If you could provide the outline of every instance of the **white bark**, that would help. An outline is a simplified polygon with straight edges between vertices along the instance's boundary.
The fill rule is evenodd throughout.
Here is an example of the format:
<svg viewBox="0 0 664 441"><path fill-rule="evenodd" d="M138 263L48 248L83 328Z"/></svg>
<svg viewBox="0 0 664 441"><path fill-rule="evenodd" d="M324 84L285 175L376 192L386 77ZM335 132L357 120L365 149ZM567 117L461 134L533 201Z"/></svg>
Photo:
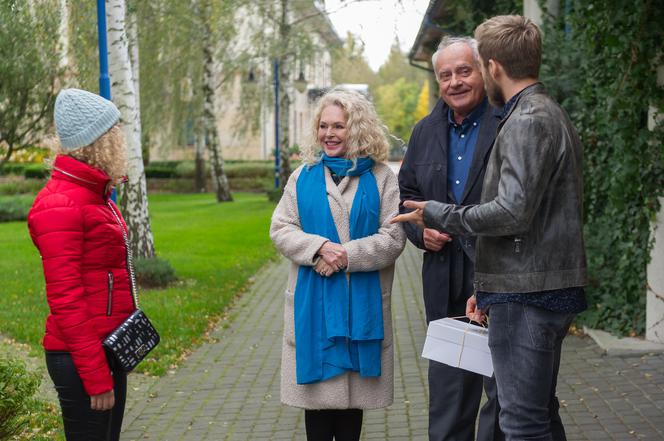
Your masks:
<svg viewBox="0 0 664 441"><path fill-rule="evenodd" d="M282 190L285 186L291 173L290 160L290 116L291 111L290 107L291 101L290 95L291 77L288 60L284 57L279 57L279 124L280 128L279 145L279 185ZM290 41L292 30L288 23L289 16L288 9L289 0L281 0L280 21L278 25L278 32L280 41Z"/></svg>
<svg viewBox="0 0 664 441"><path fill-rule="evenodd" d="M140 92L139 69L138 35L137 17L135 12L127 14L127 35L129 56L132 73L132 78L136 99L136 105L139 110L140 115Z"/></svg>
<svg viewBox="0 0 664 441"><path fill-rule="evenodd" d="M69 9L67 4L67 0L59 0L60 20L58 40L59 44L60 60L59 64L62 69L67 69L69 62L69 28L68 24L69 20Z"/></svg>
<svg viewBox="0 0 664 441"><path fill-rule="evenodd" d="M127 153L129 165L128 174L128 182L121 187L121 208L128 227L132 251L135 257L154 257L154 242L149 218L146 181L144 170L141 146L141 131L140 112L137 95L134 84L133 73L129 53L129 45L126 29L126 6L124 0L106 0L109 49L109 67L113 99L122 114L121 121L127 144Z"/></svg>

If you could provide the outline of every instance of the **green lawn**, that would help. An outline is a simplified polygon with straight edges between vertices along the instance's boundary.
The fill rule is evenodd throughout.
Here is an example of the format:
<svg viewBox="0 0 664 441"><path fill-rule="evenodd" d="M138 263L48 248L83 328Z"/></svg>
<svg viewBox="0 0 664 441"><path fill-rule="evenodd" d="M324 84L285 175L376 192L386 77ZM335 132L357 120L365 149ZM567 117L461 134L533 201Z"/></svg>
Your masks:
<svg viewBox="0 0 664 441"><path fill-rule="evenodd" d="M249 279L264 263L276 255L268 235L269 222L274 205L268 202L264 194L236 194L234 203L218 204L210 194L190 195L155 195L150 197L150 210L157 254L171 263L180 281L169 289L144 291L140 293L141 305L161 334L161 343L138 370L158 375L162 374L193 346L201 342L210 323L218 320L231 300L246 287ZM39 256L30 239L25 222L0 223L0 288L0 333L26 343L32 348L32 354L41 357L41 340L48 308L45 299L43 278Z"/></svg>

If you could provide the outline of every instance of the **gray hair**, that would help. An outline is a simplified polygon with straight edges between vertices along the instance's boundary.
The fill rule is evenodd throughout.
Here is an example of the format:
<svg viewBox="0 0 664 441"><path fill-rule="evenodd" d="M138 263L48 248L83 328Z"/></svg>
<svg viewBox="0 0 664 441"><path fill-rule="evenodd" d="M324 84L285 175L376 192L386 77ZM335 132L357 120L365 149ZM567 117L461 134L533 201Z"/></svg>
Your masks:
<svg viewBox="0 0 664 441"><path fill-rule="evenodd" d="M480 61L477 40L471 37L458 37L448 35L444 36L439 44L437 49L432 56L432 64L434 71L437 77L436 64L438 57L443 50L452 45L459 43L468 45L471 49L473 54L473 58L475 63L478 68L480 67Z"/></svg>

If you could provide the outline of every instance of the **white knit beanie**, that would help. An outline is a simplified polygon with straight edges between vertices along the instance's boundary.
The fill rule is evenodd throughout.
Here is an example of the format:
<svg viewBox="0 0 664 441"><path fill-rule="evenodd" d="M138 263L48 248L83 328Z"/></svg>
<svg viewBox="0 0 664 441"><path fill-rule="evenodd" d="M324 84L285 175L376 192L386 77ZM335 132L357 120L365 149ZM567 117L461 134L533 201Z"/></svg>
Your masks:
<svg viewBox="0 0 664 441"><path fill-rule="evenodd" d="M112 102L96 94L86 91L72 88L60 90L55 102L54 115L56 129L62 148L66 150L74 150L91 144L117 123L120 118L120 112Z"/></svg>

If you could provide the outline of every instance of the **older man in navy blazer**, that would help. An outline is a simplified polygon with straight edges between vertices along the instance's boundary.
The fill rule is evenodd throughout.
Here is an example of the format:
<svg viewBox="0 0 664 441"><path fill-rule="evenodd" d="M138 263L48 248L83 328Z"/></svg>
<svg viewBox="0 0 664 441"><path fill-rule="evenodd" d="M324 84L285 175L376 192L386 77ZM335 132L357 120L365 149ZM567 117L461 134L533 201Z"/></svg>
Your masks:
<svg viewBox="0 0 664 441"><path fill-rule="evenodd" d="M476 41L471 38L444 37L431 59L439 86L440 99L430 114L421 120L414 128L399 175L401 200L436 201L465 205L479 203L486 164L496 133L500 112L489 104L485 94ZM481 412L477 437L478 441L504 440L498 424L499 409L494 380L430 360L429 371L429 441L471 441L475 439L475 427L483 386L486 391L488 399ZM427 322L445 317L465 316L466 300L473 294L475 237L451 237L434 229L418 227L410 223L404 223L410 242L424 250L422 274L424 299Z"/></svg>

